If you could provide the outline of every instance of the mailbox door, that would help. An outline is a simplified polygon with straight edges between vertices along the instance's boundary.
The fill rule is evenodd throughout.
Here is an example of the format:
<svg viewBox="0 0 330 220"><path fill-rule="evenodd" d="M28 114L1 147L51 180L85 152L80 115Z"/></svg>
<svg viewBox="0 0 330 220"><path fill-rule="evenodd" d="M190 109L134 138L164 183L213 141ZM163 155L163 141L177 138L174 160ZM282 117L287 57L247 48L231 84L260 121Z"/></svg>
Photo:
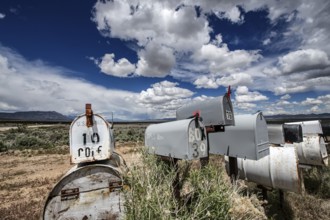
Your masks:
<svg viewBox="0 0 330 220"><path fill-rule="evenodd" d="M283 124L267 124L268 134L269 138L269 142L272 144L280 145L285 143L284 136Z"/></svg>
<svg viewBox="0 0 330 220"><path fill-rule="evenodd" d="M43 219L123 219L124 215L124 197L122 192L123 182L121 173L115 168L110 165L93 164L87 166L76 168L62 178L55 186L50 193L46 201L43 212Z"/></svg>
<svg viewBox="0 0 330 220"><path fill-rule="evenodd" d="M93 161L109 159L114 148L114 143L113 134L109 123L105 119L95 113L93 116L93 127L86 127L86 119L85 115L78 116L72 123L70 129L70 146L71 162L77 164L75 163L89 162Z"/></svg>

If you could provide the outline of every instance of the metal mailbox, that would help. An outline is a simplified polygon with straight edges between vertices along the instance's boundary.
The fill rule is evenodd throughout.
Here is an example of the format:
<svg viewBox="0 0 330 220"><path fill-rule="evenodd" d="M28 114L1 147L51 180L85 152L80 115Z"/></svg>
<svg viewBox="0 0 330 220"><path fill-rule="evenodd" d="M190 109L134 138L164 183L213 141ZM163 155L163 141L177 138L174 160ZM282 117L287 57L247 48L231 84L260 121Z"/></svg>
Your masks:
<svg viewBox="0 0 330 220"><path fill-rule="evenodd" d="M289 148L281 147L269 147L270 154L266 156L257 161L239 158L238 157L237 162L239 177L241 179L260 184L267 187L275 188L300 193L302 188L301 182L301 178L298 166L298 161L296 149L293 147ZM228 162L226 165L227 173L228 171Z"/></svg>
<svg viewBox="0 0 330 220"><path fill-rule="evenodd" d="M288 143L299 143L303 141L303 135L302 128L300 124L284 124L283 126L284 130L284 134L285 142Z"/></svg>
<svg viewBox="0 0 330 220"><path fill-rule="evenodd" d="M229 125L234 125L235 122L234 117L233 109L231 101L229 95L226 95L206 100L193 102L191 104L180 107L176 112L176 120L186 119L196 115L197 113L203 120L203 124L206 126Z"/></svg>
<svg viewBox="0 0 330 220"><path fill-rule="evenodd" d="M196 118L187 119L163 123L150 125L147 128L145 132L145 145L149 153L173 158L182 159L187 159L187 160L203 158L208 156L207 144L206 131L205 127L201 121Z"/></svg>
<svg viewBox="0 0 330 220"><path fill-rule="evenodd" d="M124 219L124 201L125 199L122 192L123 186L122 172L118 168L113 166L109 163L105 163L101 164L90 164L82 167L76 166L69 171L55 186L49 194L43 209L42 219L48 220L49 219Z"/></svg>
<svg viewBox="0 0 330 220"><path fill-rule="evenodd" d="M290 125L296 124L301 125L302 129L303 135L312 134L323 134L323 132L321 124L319 120L316 120L312 121L308 121L296 122L284 123Z"/></svg>
<svg viewBox="0 0 330 220"><path fill-rule="evenodd" d="M266 121L261 112L259 112L253 115L235 115L235 126L227 126L225 132L208 133L209 151L211 154L215 154L226 155L232 157L245 158L253 160L257 160L269 154L269 143L267 127Z"/></svg>
<svg viewBox="0 0 330 220"><path fill-rule="evenodd" d="M300 125L298 124L267 124L269 139L269 140L271 144L279 145L287 143L298 143L303 141L302 129Z"/></svg>
<svg viewBox="0 0 330 220"><path fill-rule="evenodd" d="M110 124L104 118L97 114L92 115L92 122L93 122L91 126L87 126L87 120L86 113L77 117L72 123L70 127L70 147L71 163L78 163L109 159L114 148L114 141L113 132Z"/></svg>
<svg viewBox="0 0 330 220"><path fill-rule="evenodd" d="M267 124L268 133L269 139L269 141L271 144L280 145L285 143L284 137L284 133L283 124Z"/></svg>

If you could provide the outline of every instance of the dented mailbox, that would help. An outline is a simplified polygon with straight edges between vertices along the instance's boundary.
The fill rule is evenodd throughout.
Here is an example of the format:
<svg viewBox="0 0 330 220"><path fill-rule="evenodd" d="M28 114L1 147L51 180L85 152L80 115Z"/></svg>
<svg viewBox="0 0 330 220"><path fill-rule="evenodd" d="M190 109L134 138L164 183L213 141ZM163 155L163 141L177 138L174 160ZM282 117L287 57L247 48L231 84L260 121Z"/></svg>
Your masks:
<svg viewBox="0 0 330 220"><path fill-rule="evenodd" d="M269 154L269 142L266 122L261 112L251 115L235 115L235 126L226 127L226 132L208 133L209 147L209 153L214 154L226 155L232 157L244 158L253 160L257 160Z"/></svg>
<svg viewBox="0 0 330 220"><path fill-rule="evenodd" d="M188 119L150 125L147 128L145 132L145 145L149 153L173 158L182 159L187 159L187 160L203 158L208 156L206 132L205 127L202 122L199 121L198 118Z"/></svg>
<svg viewBox="0 0 330 220"><path fill-rule="evenodd" d="M104 118L97 114L91 115L92 124L88 126L88 117L84 114L77 117L72 123L70 129L70 145L71 163L78 163L109 159L114 148L114 141L113 132L110 124Z"/></svg>
<svg viewBox="0 0 330 220"><path fill-rule="evenodd" d="M232 104L229 96L226 93L226 95L206 100L201 101L197 101L185 106L180 107L176 112L176 120L186 119L196 115L197 113L203 120L203 124L206 126L229 125L234 125L235 121L234 120L234 116Z"/></svg>
<svg viewBox="0 0 330 220"><path fill-rule="evenodd" d="M91 164L81 167L77 166L70 170L55 186L49 194L44 207L43 212L42 219L48 220L49 219L124 219L124 211L123 180L121 170L109 163L104 163L102 164Z"/></svg>

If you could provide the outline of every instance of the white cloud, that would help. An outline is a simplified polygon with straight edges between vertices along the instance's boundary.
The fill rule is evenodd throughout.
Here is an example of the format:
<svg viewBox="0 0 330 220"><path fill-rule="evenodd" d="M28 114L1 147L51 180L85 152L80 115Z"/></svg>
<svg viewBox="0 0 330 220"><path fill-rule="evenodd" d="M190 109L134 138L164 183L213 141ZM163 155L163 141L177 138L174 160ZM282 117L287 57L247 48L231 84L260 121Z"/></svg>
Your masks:
<svg viewBox="0 0 330 220"><path fill-rule="evenodd" d="M288 53L288 54L284 56L279 58L279 64L281 68L282 68L284 73L290 73L307 71L315 69L323 69L330 65L330 63L329 59L327 55L324 51L313 49L307 49L303 50L300 50Z"/></svg>
<svg viewBox="0 0 330 220"><path fill-rule="evenodd" d="M115 118L128 119L135 119L148 117L144 106L132 105L139 95L138 93L120 90L110 89L76 78L72 78L65 74L71 71L59 67L55 67L44 64L42 61L28 61L18 54L8 48L0 47L0 107L1 111L26 111L30 110L57 111L63 114L77 115L83 113L85 103L91 103L95 113L101 113L106 116L110 116L110 112L114 112Z"/></svg>
<svg viewBox="0 0 330 220"><path fill-rule="evenodd" d="M219 84L217 84L216 80L213 78L208 77L204 75L203 75L199 77L194 81L194 86L195 84L197 88L204 88L215 89L219 87Z"/></svg>
<svg viewBox="0 0 330 220"><path fill-rule="evenodd" d="M6 16L4 13L0 13L0 19L4 19Z"/></svg>
<svg viewBox="0 0 330 220"><path fill-rule="evenodd" d="M193 100L192 95L193 97L193 92L187 89L178 87L178 83L175 83L167 81L163 81L158 83L152 84L151 87L146 90L144 90L139 94L138 103L148 108L147 109L149 114L155 115L156 118L162 118L175 117L175 110L188 102ZM203 99L204 97L198 97Z"/></svg>
<svg viewBox="0 0 330 220"><path fill-rule="evenodd" d="M217 84L225 87L230 86L228 85L235 87L237 86L250 85L253 83L253 79L252 79L251 75L250 75L246 73L235 73L228 76L220 77L222 78L217 79Z"/></svg>
<svg viewBox="0 0 330 220"><path fill-rule="evenodd" d="M138 75L152 77L165 77L165 76L170 74L171 70L175 64L175 57L171 48L168 48L163 46L157 45L153 43L149 43L145 48L139 52L139 60L137 64L136 74Z"/></svg>
<svg viewBox="0 0 330 220"><path fill-rule="evenodd" d="M282 100L287 100L291 98L292 97L288 94L286 94L281 97L279 98Z"/></svg>
<svg viewBox="0 0 330 220"><path fill-rule="evenodd" d="M114 57L115 59L115 55L113 53L111 54L106 54L102 57L101 62L98 63L98 65L103 73L107 73L106 74L115 76L120 77L127 77L134 73L135 69L135 65L131 64L126 58L122 58L115 62Z"/></svg>
<svg viewBox="0 0 330 220"><path fill-rule="evenodd" d="M238 86L236 90L235 97L236 102L240 103L244 103L262 101L268 100L268 97L267 97L256 91L252 92L249 91L248 87L244 86Z"/></svg>
<svg viewBox="0 0 330 220"><path fill-rule="evenodd" d="M250 66L252 62L254 62L261 58L261 55L256 51L237 50L231 51L229 50L227 45L223 43L219 44L221 45L207 44L202 46L200 50L195 53L194 56L195 61L200 62L206 62L209 67L210 73L222 73L224 76L224 73L232 73L243 68Z"/></svg>

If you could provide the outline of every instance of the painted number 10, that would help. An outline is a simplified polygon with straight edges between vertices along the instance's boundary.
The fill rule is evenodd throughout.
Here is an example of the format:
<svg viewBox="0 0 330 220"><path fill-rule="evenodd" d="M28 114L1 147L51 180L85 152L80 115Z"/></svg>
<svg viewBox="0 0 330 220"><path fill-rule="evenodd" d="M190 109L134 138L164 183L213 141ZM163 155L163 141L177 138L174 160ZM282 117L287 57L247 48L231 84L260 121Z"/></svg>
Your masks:
<svg viewBox="0 0 330 220"><path fill-rule="evenodd" d="M93 144L98 143L99 143L100 139L99 135L98 133L94 133L90 136L91 140L91 141ZM83 138L83 144L86 145L87 141L87 134L85 133L82 134Z"/></svg>

